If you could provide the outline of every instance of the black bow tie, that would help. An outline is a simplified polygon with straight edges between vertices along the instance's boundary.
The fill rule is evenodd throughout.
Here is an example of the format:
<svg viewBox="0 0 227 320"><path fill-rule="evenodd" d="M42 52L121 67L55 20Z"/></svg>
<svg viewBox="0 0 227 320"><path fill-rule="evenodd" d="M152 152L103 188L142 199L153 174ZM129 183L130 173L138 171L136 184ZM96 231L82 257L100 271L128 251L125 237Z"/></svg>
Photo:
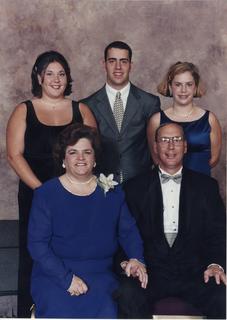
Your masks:
<svg viewBox="0 0 227 320"><path fill-rule="evenodd" d="M179 184L181 183L182 175L183 174L178 174L174 176L173 176L167 174L161 173L161 183L165 183L169 181L169 180L173 180L175 182Z"/></svg>

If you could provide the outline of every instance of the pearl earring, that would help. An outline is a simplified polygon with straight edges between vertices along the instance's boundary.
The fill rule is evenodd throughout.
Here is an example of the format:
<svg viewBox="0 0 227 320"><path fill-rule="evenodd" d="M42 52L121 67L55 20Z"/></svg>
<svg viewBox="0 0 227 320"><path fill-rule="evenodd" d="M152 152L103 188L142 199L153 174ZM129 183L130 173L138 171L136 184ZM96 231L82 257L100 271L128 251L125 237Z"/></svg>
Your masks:
<svg viewBox="0 0 227 320"><path fill-rule="evenodd" d="M65 168L65 164L63 163L62 162L62 167Z"/></svg>
<svg viewBox="0 0 227 320"><path fill-rule="evenodd" d="M95 169L96 165L96 161L93 166Z"/></svg>

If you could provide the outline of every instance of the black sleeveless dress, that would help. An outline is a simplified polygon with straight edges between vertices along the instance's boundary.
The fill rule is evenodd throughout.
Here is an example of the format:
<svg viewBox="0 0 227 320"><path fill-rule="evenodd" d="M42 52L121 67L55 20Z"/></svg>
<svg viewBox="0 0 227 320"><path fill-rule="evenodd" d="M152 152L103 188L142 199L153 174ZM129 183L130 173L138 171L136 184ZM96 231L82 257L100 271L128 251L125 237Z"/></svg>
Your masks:
<svg viewBox="0 0 227 320"><path fill-rule="evenodd" d="M55 167L52 153L52 149L57 137L62 130L72 123L84 123L79 109L79 104L73 100L72 105L73 114L71 122L67 125L55 126L46 125L40 122L37 117L33 105L31 101L25 101L27 109L25 139L24 156L33 171L40 181L44 182L55 176ZM23 318L30 318L30 309L33 303L30 294L30 282L32 266L32 260L27 250L27 234L29 215L33 194L33 190L20 180L19 185L18 199L19 211L19 265L18 288L18 317Z"/></svg>

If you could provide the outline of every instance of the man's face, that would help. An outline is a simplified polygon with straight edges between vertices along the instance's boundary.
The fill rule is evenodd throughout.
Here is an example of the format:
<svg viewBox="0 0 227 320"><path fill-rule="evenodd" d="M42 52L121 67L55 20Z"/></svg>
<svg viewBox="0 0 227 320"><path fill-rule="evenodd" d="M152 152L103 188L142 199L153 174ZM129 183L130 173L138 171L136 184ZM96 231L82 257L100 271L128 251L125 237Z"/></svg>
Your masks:
<svg viewBox="0 0 227 320"><path fill-rule="evenodd" d="M129 75L131 68L131 64L132 64L129 60L129 55L128 51L124 49L112 48L108 50L107 55L107 59L104 63L105 68L107 75L107 83L113 88L117 90L121 90L122 88L126 86L129 81Z"/></svg>
<svg viewBox="0 0 227 320"><path fill-rule="evenodd" d="M173 174L178 171L181 167L184 154L187 150L187 143L183 139L183 129L175 124L171 123L159 129L157 141L154 146L155 152L158 155L160 168L169 173Z"/></svg>

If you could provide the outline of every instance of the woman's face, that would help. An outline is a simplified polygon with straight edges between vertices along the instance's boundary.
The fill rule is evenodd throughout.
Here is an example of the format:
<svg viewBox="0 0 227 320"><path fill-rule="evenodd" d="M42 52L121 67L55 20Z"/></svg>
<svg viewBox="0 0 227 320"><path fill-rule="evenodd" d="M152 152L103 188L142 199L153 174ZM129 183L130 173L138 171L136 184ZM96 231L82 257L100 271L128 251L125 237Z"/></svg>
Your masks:
<svg viewBox="0 0 227 320"><path fill-rule="evenodd" d="M194 79L192 75L189 71L179 74L175 75L175 76L170 87L172 89L173 99L175 104L180 105L187 105L192 103L193 97L196 91L196 87Z"/></svg>
<svg viewBox="0 0 227 320"><path fill-rule="evenodd" d="M42 76L38 75L39 84L41 85L42 89L42 96L47 96L51 98L57 98L62 97L64 96L64 92L66 88L67 84L67 77L65 71L63 67L60 63L56 62L53 62L48 65L46 69L42 74Z"/></svg>
<svg viewBox="0 0 227 320"><path fill-rule="evenodd" d="M90 141L86 138L80 138L76 144L72 146L68 146L66 149L64 162L66 170L66 173L70 175L78 178L81 177L88 177L92 175L92 171L95 163L95 154Z"/></svg>

